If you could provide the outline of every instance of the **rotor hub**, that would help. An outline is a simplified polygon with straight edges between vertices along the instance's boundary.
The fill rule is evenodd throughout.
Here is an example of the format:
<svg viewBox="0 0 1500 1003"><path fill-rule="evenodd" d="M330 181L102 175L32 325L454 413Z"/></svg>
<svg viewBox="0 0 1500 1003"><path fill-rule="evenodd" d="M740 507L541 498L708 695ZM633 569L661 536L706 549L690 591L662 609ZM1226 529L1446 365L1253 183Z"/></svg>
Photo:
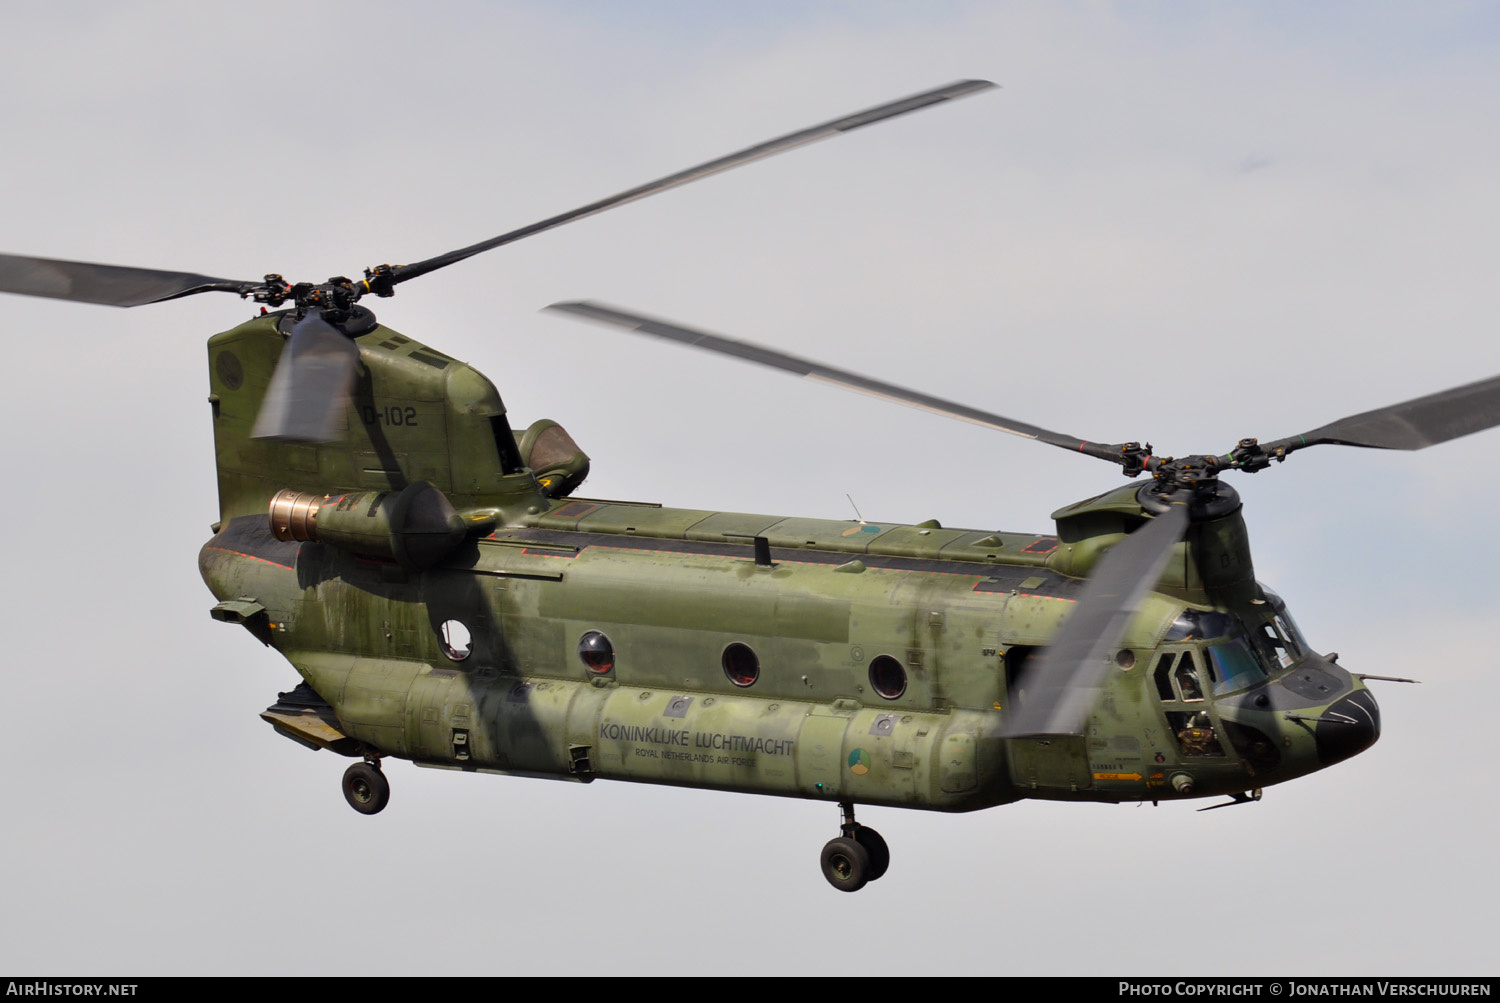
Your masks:
<svg viewBox="0 0 1500 1003"><path fill-rule="evenodd" d="M1240 495L1232 486L1213 477L1208 477L1186 485L1169 481L1155 481L1142 485L1135 497L1143 509L1153 515L1163 515L1185 490L1191 492L1192 499L1188 506L1190 519L1194 522L1220 518L1231 514L1243 507Z"/></svg>
<svg viewBox="0 0 1500 1003"><path fill-rule="evenodd" d="M322 316L330 325L351 339L368 333L378 327L378 321L373 311L359 305L353 305L342 319L335 321L325 312ZM277 324L277 328L281 333L289 335L300 316L296 311L288 311L282 315Z"/></svg>

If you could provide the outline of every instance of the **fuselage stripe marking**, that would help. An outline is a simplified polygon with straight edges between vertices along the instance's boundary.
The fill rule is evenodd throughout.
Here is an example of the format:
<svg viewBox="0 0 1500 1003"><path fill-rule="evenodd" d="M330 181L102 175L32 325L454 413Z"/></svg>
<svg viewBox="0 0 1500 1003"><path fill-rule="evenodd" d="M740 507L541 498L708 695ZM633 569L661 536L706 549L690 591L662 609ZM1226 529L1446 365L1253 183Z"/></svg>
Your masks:
<svg viewBox="0 0 1500 1003"><path fill-rule="evenodd" d="M292 565L283 564L240 551L233 550L228 548L219 547L208 545L204 549L216 551L239 557L243 557L252 560L289 570L296 570Z"/></svg>

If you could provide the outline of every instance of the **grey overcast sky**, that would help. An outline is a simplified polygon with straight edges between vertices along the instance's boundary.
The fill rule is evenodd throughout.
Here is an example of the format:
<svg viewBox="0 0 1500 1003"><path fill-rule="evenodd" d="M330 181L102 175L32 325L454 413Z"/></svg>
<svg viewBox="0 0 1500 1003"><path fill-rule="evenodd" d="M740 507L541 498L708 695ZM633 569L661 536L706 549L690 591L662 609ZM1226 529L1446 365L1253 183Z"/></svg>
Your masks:
<svg viewBox="0 0 1500 1003"><path fill-rule="evenodd" d="M829 141L542 235L413 282L377 307L385 324L475 364L499 385L516 424L561 419L595 460L586 493L698 507L847 519L850 494L867 518L1044 531L1055 508L1120 482L1104 463L536 311L554 300L591 297L766 343L1093 440L1150 439L1163 453L1217 451L1500 372L1493 276L1500 265L1500 8L1493 4L756 3L271 3L5 3L0 6L0 250L250 277L269 271L312 280L464 245L767 137L966 76L1004 88ZM4 499L5 727L0 730L0 971L55 974L1494 974L1496 933L1495 658L1499 431L1414 454L1325 449L1241 481L1260 576L1284 594L1312 642L1353 670L1424 680L1379 688L1386 733L1370 752L1231 811L1027 803L964 816L865 810L894 848L890 875L854 897L827 888L816 855L838 824L833 805L651 787L462 776L391 763L392 805L374 819L352 813L338 792L344 761L282 740L256 716L296 674L241 630L211 621L194 560L216 512L203 340L248 315L233 298L208 296L129 311L9 297L0 300L8 487Z"/></svg>

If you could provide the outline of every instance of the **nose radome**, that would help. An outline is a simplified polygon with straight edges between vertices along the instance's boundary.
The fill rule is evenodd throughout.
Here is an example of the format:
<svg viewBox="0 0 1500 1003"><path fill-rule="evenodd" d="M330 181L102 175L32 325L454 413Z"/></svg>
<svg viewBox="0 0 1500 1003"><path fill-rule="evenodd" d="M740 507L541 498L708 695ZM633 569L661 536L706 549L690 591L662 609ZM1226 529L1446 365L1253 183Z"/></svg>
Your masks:
<svg viewBox="0 0 1500 1003"><path fill-rule="evenodd" d="M1315 738L1317 752L1320 762L1327 766L1351 757L1373 745L1380 733L1379 709L1374 697L1368 690L1360 689L1339 700L1323 713L1316 727Z"/></svg>

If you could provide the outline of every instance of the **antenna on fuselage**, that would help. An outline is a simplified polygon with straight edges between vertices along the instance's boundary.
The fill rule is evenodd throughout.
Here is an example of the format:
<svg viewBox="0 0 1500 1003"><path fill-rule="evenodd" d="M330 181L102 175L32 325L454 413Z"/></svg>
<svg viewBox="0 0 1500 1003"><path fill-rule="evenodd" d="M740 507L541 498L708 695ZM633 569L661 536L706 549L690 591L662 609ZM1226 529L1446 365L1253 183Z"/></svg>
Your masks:
<svg viewBox="0 0 1500 1003"><path fill-rule="evenodd" d="M849 501L856 515L856 519L859 524L864 525L866 524L856 504L854 503L851 495L846 492L846 497Z"/></svg>

